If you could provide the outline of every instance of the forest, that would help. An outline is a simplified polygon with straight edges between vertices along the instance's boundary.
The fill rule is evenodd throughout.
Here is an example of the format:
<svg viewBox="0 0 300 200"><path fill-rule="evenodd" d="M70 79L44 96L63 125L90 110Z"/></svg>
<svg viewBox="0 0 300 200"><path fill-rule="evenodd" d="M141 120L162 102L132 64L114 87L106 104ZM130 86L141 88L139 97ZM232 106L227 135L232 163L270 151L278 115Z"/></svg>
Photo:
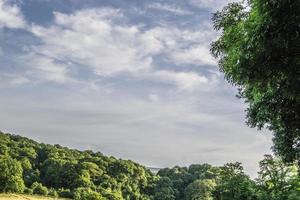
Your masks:
<svg viewBox="0 0 300 200"><path fill-rule="evenodd" d="M160 169L156 175L145 167L132 161L108 157L99 152L74 150L62 146L39 143L27 138L0 132L0 193L16 193L35 194L48 196L69 198L79 200L196 200L300 200L300 179L298 175L298 169L296 165L286 165L278 158L268 155L259 163L260 167L257 179L253 180L243 171L242 163L228 163L222 166L213 166L209 164L194 164L187 167L176 167Z"/></svg>

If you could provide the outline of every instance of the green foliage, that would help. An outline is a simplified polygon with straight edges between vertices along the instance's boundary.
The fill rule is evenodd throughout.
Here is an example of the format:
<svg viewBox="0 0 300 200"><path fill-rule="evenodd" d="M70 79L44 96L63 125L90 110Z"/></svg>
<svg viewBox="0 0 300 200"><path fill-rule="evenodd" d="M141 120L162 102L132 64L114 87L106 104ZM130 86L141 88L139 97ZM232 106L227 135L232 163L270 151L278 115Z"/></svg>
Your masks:
<svg viewBox="0 0 300 200"><path fill-rule="evenodd" d="M212 192L213 192L216 185L215 181L210 179L202 179L204 180L198 179L200 180L196 180L187 186L185 190L185 199L188 200L213 200L213 197Z"/></svg>
<svg viewBox="0 0 300 200"><path fill-rule="evenodd" d="M50 196L54 197L58 197L58 193L55 189L51 188L50 187L48 194Z"/></svg>
<svg viewBox="0 0 300 200"><path fill-rule="evenodd" d="M0 192L22 192L25 188L24 182L22 176L23 170L21 164L15 159L11 158L11 157L6 155L2 156L0 154Z"/></svg>
<svg viewBox="0 0 300 200"><path fill-rule="evenodd" d="M62 188L58 190L59 197L68 198L73 198L73 192L69 189L64 189Z"/></svg>
<svg viewBox="0 0 300 200"><path fill-rule="evenodd" d="M187 168L185 167L182 168L178 166L176 166L171 169L165 168L167 169L161 169L158 173L159 176L163 177L167 177L171 180L176 199L183 199L184 197L184 189L193 179L193 174L191 174L189 173Z"/></svg>
<svg viewBox="0 0 300 200"><path fill-rule="evenodd" d="M289 194L287 200L300 200L300 190L296 191L294 191Z"/></svg>
<svg viewBox="0 0 300 200"><path fill-rule="evenodd" d="M300 177L298 176L297 167L294 165L286 166L279 158L274 158L270 155L266 155L264 160L260 161L260 167L259 176L257 180L259 186L263 192L263 196L273 200L290 199L297 199L296 196L300 194Z"/></svg>
<svg viewBox="0 0 300 200"><path fill-rule="evenodd" d="M171 169L161 169L157 174L161 176L156 186L154 199L199 200L207 199L216 200L268 200L299 199L300 185L300 178L298 175L298 169L296 165L287 166L279 158L275 158L269 155L266 155L265 159L260 162L261 171L259 173L259 177L256 181L249 179L251 178L244 173L241 163L228 163L220 167L214 167L208 164L192 165L189 168L177 166Z"/></svg>
<svg viewBox="0 0 300 200"><path fill-rule="evenodd" d="M4 154L0 154L0 192L12 192L45 195L74 199L87 200L284 200L299 200L300 184L297 165L286 166L281 159L270 156L266 156L264 160L260 162L260 172L257 180L251 180L244 172L241 163L229 163L219 167L212 166L208 164L194 164L188 167L176 167L161 169L156 176L148 170L134 162L104 156L98 152L72 150L58 145L50 145L40 144L23 137L0 133L1 142Z"/></svg>
<svg viewBox="0 0 300 200"><path fill-rule="evenodd" d="M48 191L47 187L44 186L40 183L36 182L32 184L31 189L33 190L33 194L42 195L48 195Z"/></svg>
<svg viewBox="0 0 300 200"><path fill-rule="evenodd" d="M175 198L175 193L173 187L174 187L172 182L171 181L168 177L163 177L157 182L156 187L154 193L154 199L157 200L174 200Z"/></svg>
<svg viewBox="0 0 300 200"><path fill-rule="evenodd" d="M222 200L234 200L247 199L252 200L257 199L257 196L255 191L256 187L255 182L251 180L249 176L248 176L244 174L242 164L238 162L234 163L228 163L221 167L221 169L217 182L218 184L215 191L216 196L222 196Z"/></svg>
<svg viewBox="0 0 300 200"><path fill-rule="evenodd" d="M213 19L215 29L221 32L219 39L212 44L211 51L215 57L219 59L219 67L224 73L227 80L239 88L239 96L245 99L248 105L247 112L248 124L253 127L261 128L266 127L274 132L274 151L283 158L285 162L291 163L294 161L300 162L300 54L300 37L299 32L300 16L299 12L300 8L300 1L296 0L249 0L247 6L244 6L240 3L231 3L222 10L214 14Z"/></svg>
<svg viewBox="0 0 300 200"><path fill-rule="evenodd" d="M74 200L104 200L104 198L98 193L94 191L93 191L89 188L77 188L74 193Z"/></svg>
<svg viewBox="0 0 300 200"><path fill-rule="evenodd" d="M81 151L70 149L56 145L39 144L34 141L19 136L6 134L0 132L0 188L0 192L22 192L25 187L32 188L34 194L47 195L48 191L50 196L57 196L69 198L73 197L78 188L85 188L89 196L84 198L90 198L100 196L106 199L150 199L155 185L155 177L151 172L140 165L131 161L119 160L112 157L107 157L99 152L95 153L91 151ZM26 193L32 193L27 188Z"/></svg>

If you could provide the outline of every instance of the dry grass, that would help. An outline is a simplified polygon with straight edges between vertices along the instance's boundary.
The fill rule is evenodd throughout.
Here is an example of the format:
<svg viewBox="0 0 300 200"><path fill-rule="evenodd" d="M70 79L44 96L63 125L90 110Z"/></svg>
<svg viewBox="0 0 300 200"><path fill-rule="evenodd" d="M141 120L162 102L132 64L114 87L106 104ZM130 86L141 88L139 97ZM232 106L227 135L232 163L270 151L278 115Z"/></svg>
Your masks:
<svg viewBox="0 0 300 200"><path fill-rule="evenodd" d="M66 200L68 199L55 198L47 197L32 195L28 195L12 194L0 194L0 200L53 200L57 199L58 200Z"/></svg>

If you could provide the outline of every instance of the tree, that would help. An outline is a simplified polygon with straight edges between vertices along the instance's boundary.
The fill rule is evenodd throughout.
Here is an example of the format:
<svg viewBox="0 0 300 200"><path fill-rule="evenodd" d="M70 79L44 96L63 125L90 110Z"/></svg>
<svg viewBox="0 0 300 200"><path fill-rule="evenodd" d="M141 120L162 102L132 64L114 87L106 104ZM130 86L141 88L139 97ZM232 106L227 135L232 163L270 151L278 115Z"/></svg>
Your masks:
<svg viewBox="0 0 300 200"><path fill-rule="evenodd" d="M26 188L25 187L22 175L23 175L23 170L21 165L17 160L13 159L9 156L0 156L0 192L22 192Z"/></svg>
<svg viewBox="0 0 300 200"><path fill-rule="evenodd" d="M188 172L191 173L193 178L200 179L215 179L218 174L218 168L212 166L208 164L193 164L189 166Z"/></svg>
<svg viewBox="0 0 300 200"><path fill-rule="evenodd" d="M273 156L269 155L265 155L265 159L260 162L260 167L259 176L257 181L262 191L263 196L264 196L268 199L276 200L287 199L295 199L295 196L300 196L300 178L297 172L297 168L295 165L287 166L278 158L274 158Z"/></svg>
<svg viewBox="0 0 300 200"><path fill-rule="evenodd" d="M219 39L212 44L211 52L215 57L219 59L219 67L224 73L227 80L239 88L239 97L244 98L248 105L247 112L248 124L253 127L261 128L266 127L274 132L274 148L275 153L281 156L285 162L291 163L296 160L300 163L300 56L299 52L300 38L299 30L300 18L300 1L296 0L249 0L248 5L244 6L240 3L232 3L222 9L224 10L215 13L212 19L214 23L214 28L222 33Z"/></svg>
<svg viewBox="0 0 300 200"><path fill-rule="evenodd" d="M173 187L173 185L171 181L168 177L161 177L157 183L154 193L154 200L175 200L175 193Z"/></svg>
<svg viewBox="0 0 300 200"><path fill-rule="evenodd" d="M184 197L184 191L185 187L189 184L195 179L198 177L195 174L194 179L192 174L187 171L189 170L185 167L182 167L176 166L170 169L167 168L159 170L158 175L162 177L167 177L171 180L173 187L172 185L176 199L183 199Z"/></svg>
<svg viewBox="0 0 300 200"><path fill-rule="evenodd" d="M229 200L238 200L245 199L249 200L256 199L255 182L250 179L243 171L243 167L242 167L241 163L237 162L235 163L228 163L221 167L220 175L219 176L217 180L217 184L215 192L216 199Z"/></svg>
<svg viewBox="0 0 300 200"><path fill-rule="evenodd" d="M185 199L188 200L213 200L213 198L212 193L216 185L215 181L210 179L204 179L202 180L196 180L190 184L189 184L185 190Z"/></svg>

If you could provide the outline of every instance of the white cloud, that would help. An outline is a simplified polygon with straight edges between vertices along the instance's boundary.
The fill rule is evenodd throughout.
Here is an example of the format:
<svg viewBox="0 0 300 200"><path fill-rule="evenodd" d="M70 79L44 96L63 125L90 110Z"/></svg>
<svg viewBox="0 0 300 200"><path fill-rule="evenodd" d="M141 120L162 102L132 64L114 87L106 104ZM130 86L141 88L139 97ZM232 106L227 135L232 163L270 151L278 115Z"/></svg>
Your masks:
<svg viewBox="0 0 300 200"><path fill-rule="evenodd" d="M174 59L175 63L182 64L205 65L217 65L215 60L210 53L209 48L210 50L210 44L218 35L213 31L211 26L206 22L202 24L202 27L199 27L199 30L195 31L188 30L180 31L180 40L181 42L179 46L173 50L170 54L171 59Z"/></svg>
<svg viewBox="0 0 300 200"><path fill-rule="evenodd" d="M171 54L171 57L179 64L201 64L205 65L206 64L215 65L217 64L215 59L211 58L213 57L209 55L209 49L206 47L200 45L193 47L189 47L189 48L176 51Z"/></svg>
<svg viewBox="0 0 300 200"><path fill-rule="evenodd" d="M22 56L21 60L25 58L28 69L27 74L40 80L59 82L65 82L73 78L68 76L68 72L72 70L72 65L88 68L95 74L101 76L114 76L121 72L125 72L130 74L145 75L161 82L171 83L183 90L191 91L209 82L208 78L201 76L196 73L192 72L159 71L159 66L154 66L153 61L157 55L163 56L170 64L177 65L183 65L187 64L198 65L214 65L216 64L209 52L209 43L215 36L210 29L204 23L202 31L196 31L187 29L182 30L175 26L162 25L144 30L138 25L129 25L126 18L119 9L105 8L83 9L70 14L66 14L58 12L54 12L54 20L51 26L46 26L36 25L26 26L26 29L32 33L40 39L39 43L31 46L29 55ZM16 16L9 23L7 22L5 26L24 28L26 24L18 7L8 5L7 2L2 1L0 13L5 9L8 16ZM162 9L184 14L182 10L178 7L165 4L154 3L148 6L157 9Z"/></svg>
<svg viewBox="0 0 300 200"><path fill-rule="evenodd" d="M26 74L29 76L42 80L57 82L62 83L66 81L71 79L67 74L68 70L68 66L66 64L60 63L59 62L45 56L41 56L37 54L28 54L30 55L23 56L20 60L20 62L23 62L29 69Z"/></svg>
<svg viewBox="0 0 300 200"><path fill-rule="evenodd" d="M203 23L202 29L196 30L181 30L176 27L168 27L166 26L156 27L147 31L145 34L149 35L157 41L163 48L161 48L161 53L165 55L173 64L180 65L184 64L201 65L217 65L215 60L210 53L210 43L218 36L207 23Z"/></svg>
<svg viewBox="0 0 300 200"><path fill-rule="evenodd" d="M229 3L234 2L240 1L238 0L217 0L219 1L213 0L189 0L190 4L194 6L196 6L202 8L207 8L213 11L214 12L221 9Z"/></svg>
<svg viewBox="0 0 300 200"><path fill-rule="evenodd" d="M23 28L27 25L26 24L25 20L24 20L19 7L16 5L10 5L7 0L0 0L0 29L1 27L14 28Z"/></svg>
<svg viewBox="0 0 300 200"><path fill-rule="evenodd" d="M141 70L146 70L151 67L152 59L151 55L157 53L157 48L154 42L147 43L148 38L135 26L119 25L113 20L122 16L115 10L102 8L104 9L98 9L80 10L71 15L54 12L55 18L55 23L51 27L33 26L31 31L42 40L43 44L36 47L36 51L51 58L68 62L69 61L89 68L93 70L95 74L102 75L111 75L120 72L137 72Z"/></svg>
<svg viewBox="0 0 300 200"><path fill-rule="evenodd" d="M207 83L208 81L208 79L204 76L200 76L199 74L192 72L180 72L162 71L157 71L155 74L155 76L163 81L167 81L172 83L176 85L179 88L183 90L189 91L193 91L198 88Z"/></svg>
<svg viewBox="0 0 300 200"><path fill-rule="evenodd" d="M51 26L46 27L35 25L31 26L31 32L42 40L41 44L33 47L33 51L39 54L38 59L31 62L36 63L48 63L48 67L38 68L48 74L47 80L61 81L65 80L66 67L56 63L57 59L63 63L73 63L80 66L89 68L96 74L102 76L112 76L122 72L128 72L134 74L146 74L147 77L152 77L156 80L165 80L162 82L171 82L183 90L191 91L200 86L208 82L208 79L193 72L158 71L154 69L153 61L156 55L164 55L171 64L181 64L208 65L215 64L209 53L208 47L209 45L208 39L213 37L210 31L199 31L181 30L175 27L159 26L146 30L142 30L139 26L133 25L127 25L124 21L124 16L119 10L107 8L89 9L80 10L72 14L54 13L55 18L54 22ZM44 55L45 59L41 60Z"/></svg>
<svg viewBox="0 0 300 200"><path fill-rule="evenodd" d="M48 27L37 25L26 26L26 30L30 31L42 41L37 45L32 45L30 54L20 58L26 60L26 66L31 69L26 73L31 76L38 77L42 80L61 82L73 79L67 76L67 72L72 71L72 64L91 69L96 75L105 76L111 76L123 72L146 75L156 80L160 80L164 82L171 82L181 89L191 91L204 84L209 82L208 78L192 72L159 71L159 66L154 66L153 61L156 55L164 56L171 64L178 65L192 64L193 65L214 65L216 64L209 52L209 42L216 37L208 26L203 23L203 29L198 31L186 29L182 30L175 26L163 25L144 30L137 25L128 25L126 18L119 9L105 8L83 9L70 14L66 14L58 12L54 12L54 23ZM6 1L0 0L0 16L5 16L0 20L1 26L25 28L26 23L22 16L19 8L15 5L11 5ZM149 8L165 10L179 14L187 14L181 8L174 5L158 3L149 4Z"/></svg>
<svg viewBox="0 0 300 200"><path fill-rule="evenodd" d="M155 3L153 3L146 6L150 9L154 9L164 11L170 12L178 15L190 15L193 13L191 12L183 9L178 6L169 4Z"/></svg>

